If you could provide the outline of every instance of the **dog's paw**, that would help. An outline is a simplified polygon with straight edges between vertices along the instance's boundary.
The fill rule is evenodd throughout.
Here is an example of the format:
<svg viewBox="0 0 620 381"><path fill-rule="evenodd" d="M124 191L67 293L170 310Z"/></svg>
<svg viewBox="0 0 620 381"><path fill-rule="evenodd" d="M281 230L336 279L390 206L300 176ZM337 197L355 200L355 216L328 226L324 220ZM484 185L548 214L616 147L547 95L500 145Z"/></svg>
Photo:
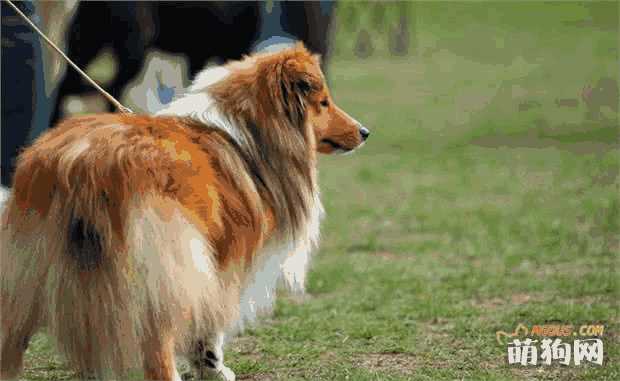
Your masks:
<svg viewBox="0 0 620 381"><path fill-rule="evenodd" d="M236 379L235 373L229 368L223 365L222 364L221 368L217 369L218 374L221 380L226 381L235 381Z"/></svg>
<svg viewBox="0 0 620 381"><path fill-rule="evenodd" d="M201 368L197 373L195 379L200 380L234 381L236 380L236 376L234 372L229 368L224 365L220 365L217 369L211 368Z"/></svg>

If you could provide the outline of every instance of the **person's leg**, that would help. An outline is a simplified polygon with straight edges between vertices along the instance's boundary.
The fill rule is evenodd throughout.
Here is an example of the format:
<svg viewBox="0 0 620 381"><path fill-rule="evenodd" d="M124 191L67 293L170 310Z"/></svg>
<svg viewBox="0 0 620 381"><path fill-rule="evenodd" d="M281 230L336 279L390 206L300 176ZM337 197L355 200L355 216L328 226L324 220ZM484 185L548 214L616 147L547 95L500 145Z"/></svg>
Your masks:
<svg viewBox="0 0 620 381"><path fill-rule="evenodd" d="M50 114L50 101L45 92L43 65L40 38L20 17L12 8L3 2L1 6L2 49L1 54L1 89L2 93L1 106L2 147L1 162L1 178L3 186L10 186L15 164L15 160L21 149L48 127ZM32 21L37 22L34 3L30 1L14 2Z"/></svg>
<svg viewBox="0 0 620 381"><path fill-rule="evenodd" d="M139 2L112 2L108 4L111 18L117 26L113 38L112 44L118 63L118 70L111 84L108 85L108 90L116 99L120 100L126 87L138 74L142 68L145 62L146 50L149 43L147 33L143 30L144 26L140 24L139 13L142 12L146 13L151 11L152 4ZM108 102L110 111L114 111L115 107Z"/></svg>
<svg viewBox="0 0 620 381"><path fill-rule="evenodd" d="M290 23L286 21L283 4L279 1L273 1L271 2L263 2L260 4L259 17L260 29L258 37L254 47L254 51L265 51L276 50L294 44L298 38L285 29Z"/></svg>
<svg viewBox="0 0 620 381"><path fill-rule="evenodd" d="M282 12L281 22L284 30L293 35L298 39L303 41L310 50L325 56L328 54L328 44L330 40L330 27L336 2L332 1L304 1L302 2L287 2L282 4Z"/></svg>
<svg viewBox="0 0 620 381"><path fill-rule="evenodd" d="M76 65L84 70L93 62L103 48L109 44L111 38L116 32L116 23L111 18L108 2L81 2L77 7L74 15L67 28L65 52ZM65 98L70 95L79 96L96 93L95 89L72 67L67 67L66 71L59 78L51 121L53 126L66 116L63 109ZM106 33L100 32L108 27L112 28Z"/></svg>
<svg viewBox="0 0 620 381"><path fill-rule="evenodd" d="M303 41L311 51L321 54L323 58L322 65L325 71L329 54L330 28L332 18L335 7L335 1L322 1L286 2L277 1L260 3L260 32L254 47L254 51L264 51L277 50L291 45L298 41Z"/></svg>

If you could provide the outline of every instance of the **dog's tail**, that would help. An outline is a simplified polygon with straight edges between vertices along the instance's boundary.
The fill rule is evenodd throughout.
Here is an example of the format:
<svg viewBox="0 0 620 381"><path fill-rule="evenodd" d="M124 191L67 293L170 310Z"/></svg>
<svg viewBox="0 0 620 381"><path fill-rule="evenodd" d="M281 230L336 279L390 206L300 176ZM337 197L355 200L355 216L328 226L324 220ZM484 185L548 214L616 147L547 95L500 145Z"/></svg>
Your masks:
<svg viewBox="0 0 620 381"><path fill-rule="evenodd" d="M74 258L78 267L82 270L94 270L102 263L103 255L102 239L95 227L91 224L87 223L80 217L74 217L69 224L68 231L67 248L68 254Z"/></svg>
<svg viewBox="0 0 620 381"><path fill-rule="evenodd" d="M71 178L59 175L60 171L43 162L29 167L22 162L21 174L18 167L13 194L7 202L0 233L0 297L2 311L3 329L9 332L22 332L25 340L39 327L45 324L73 365L83 372L106 378L110 376L124 377L127 370L142 364L144 345L172 334L180 350L190 336L224 330L236 314L234 301L238 296L224 285L217 271L213 250L202 232L197 229L180 203L150 190L123 200L113 196L114 191L97 183L95 176L75 169L79 162L87 162L91 151L75 149L70 152L76 160L64 164L63 169L72 174ZM131 182L131 174L118 177L119 181ZM119 183L117 187L127 189L127 184ZM70 186L62 186L69 178Z"/></svg>
<svg viewBox="0 0 620 381"><path fill-rule="evenodd" d="M153 339L173 335L180 350L195 335L224 330L235 315L234 300L239 297L228 290L224 293L224 286L219 277L210 245L184 215L179 205L173 200L150 196L129 208L124 244L110 245L110 240L91 217L77 214L59 198L53 201L46 220L33 216L22 216L18 226L10 226L1 239L9 244L2 246L2 297L8 296L13 303L3 303L3 313L10 311L15 321L29 324L32 332L40 325L47 324L49 333L57 338L58 345L75 367L83 372L104 378L111 376L125 377L126 371L142 363L143 345ZM38 316L43 317L39 322L29 323Z"/></svg>

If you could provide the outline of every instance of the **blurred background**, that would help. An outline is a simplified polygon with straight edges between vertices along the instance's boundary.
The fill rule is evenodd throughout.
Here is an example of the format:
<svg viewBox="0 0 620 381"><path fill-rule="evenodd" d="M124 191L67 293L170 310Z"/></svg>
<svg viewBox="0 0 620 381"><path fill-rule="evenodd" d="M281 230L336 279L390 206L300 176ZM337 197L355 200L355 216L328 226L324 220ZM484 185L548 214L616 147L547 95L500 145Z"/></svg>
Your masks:
<svg viewBox="0 0 620 381"><path fill-rule="evenodd" d="M320 164L321 186L327 213L305 303L293 296L280 299L274 317L232 342L227 361L240 379L410 380L479 379L620 380L618 271L620 243L618 87L619 9L616 1L570 2L378 2L343 2L288 5L276 2L223 4L210 2L212 21L202 23L186 17L197 10L187 3L156 11L171 17L152 24L150 44L138 41L145 64L137 69L119 93L126 104L138 111L155 111L184 88L197 64L187 59L187 51L209 51L197 58L211 65L266 46L301 38L326 57L325 68L336 103L372 130L372 136L360 151L346 157L323 157ZM553 322L577 325L590 321L606 325L604 365L513 367L506 365L506 348L495 341L496 330L511 331L519 322L528 325ZM39 337L30 348L26 376L30 379L57 379L72 376L45 336ZM105 87L114 86L114 75L124 70L118 55L136 54L136 49L125 46L121 49L97 40L87 71ZM63 114L106 110L109 106L93 93L76 96L68 92L59 103ZM42 23L51 31L84 12L74 3L40 3L56 9L42 12ZM48 76L59 82L62 64L47 65ZM86 31L72 33L75 46L87 46ZM206 32L189 34L183 28L195 22ZM101 37L118 27L97 26L95 35ZM256 24L257 17L275 17L282 22ZM112 23L117 18L97 9L101 21ZM173 46L185 46L186 53L175 52ZM222 23L224 32L211 29Z"/></svg>

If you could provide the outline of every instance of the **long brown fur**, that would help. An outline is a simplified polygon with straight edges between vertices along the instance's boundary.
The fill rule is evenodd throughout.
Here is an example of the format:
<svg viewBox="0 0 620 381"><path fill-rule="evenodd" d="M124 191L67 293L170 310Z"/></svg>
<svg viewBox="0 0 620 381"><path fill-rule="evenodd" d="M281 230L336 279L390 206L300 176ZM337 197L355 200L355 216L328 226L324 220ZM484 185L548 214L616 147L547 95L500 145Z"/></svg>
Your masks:
<svg viewBox="0 0 620 381"><path fill-rule="evenodd" d="M362 143L356 122L333 105L319 106L329 96L317 59L300 46L279 53L254 56L227 66L231 74L209 87L209 93L243 138L243 144L219 129L188 117L102 114L69 118L42 136L20 156L11 195L2 216L0 236L0 379L16 377L21 367L21 356L30 336L40 327L46 326L72 364L81 372L122 376L132 367L143 362L147 378L168 378L174 370L174 351L184 351L194 337L227 330L237 319L239 297L266 242L276 240L294 240L304 233L318 195L316 172L316 151L329 152L334 144L349 150Z"/></svg>

